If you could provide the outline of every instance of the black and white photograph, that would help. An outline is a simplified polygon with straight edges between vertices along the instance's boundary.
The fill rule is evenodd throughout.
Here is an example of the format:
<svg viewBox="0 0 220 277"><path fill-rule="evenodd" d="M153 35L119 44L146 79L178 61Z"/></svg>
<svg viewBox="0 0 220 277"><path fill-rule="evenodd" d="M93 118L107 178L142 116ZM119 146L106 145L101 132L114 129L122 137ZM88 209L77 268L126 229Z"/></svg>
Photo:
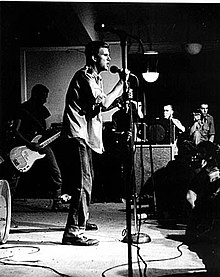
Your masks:
<svg viewBox="0 0 220 277"><path fill-rule="evenodd" d="M188 1L182 2L166 1L0 1L0 277L42 277L121 277L220 277L220 36L220 1Z"/></svg>

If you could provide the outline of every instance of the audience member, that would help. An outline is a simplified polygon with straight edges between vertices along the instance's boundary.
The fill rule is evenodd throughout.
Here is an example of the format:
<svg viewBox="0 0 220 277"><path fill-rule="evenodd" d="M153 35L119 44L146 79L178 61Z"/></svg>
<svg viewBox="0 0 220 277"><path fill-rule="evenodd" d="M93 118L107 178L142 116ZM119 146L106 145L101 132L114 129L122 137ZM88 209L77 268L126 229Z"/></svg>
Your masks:
<svg viewBox="0 0 220 277"><path fill-rule="evenodd" d="M218 195L220 187L220 174L216 159L216 146L212 142L208 141L203 141L198 144L197 149L198 153L193 162L194 170L196 174L189 184L187 195L187 200L191 206L192 212L191 219L189 223L187 231L187 235L193 235L196 237L201 235L205 232L212 227L213 220L218 219L212 217L216 215L220 216L218 210L213 210L214 199L220 199Z"/></svg>
<svg viewBox="0 0 220 277"><path fill-rule="evenodd" d="M197 110L194 114L194 122L190 129L190 137L194 143L196 145L197 145L202 141L207 141L214 142L215 133L214 118L209 114L208 113L208 104L203 103L202 105L201 103L199 110Z"/></svg>
<svg viewBox="0 0 220 277"><path fill-rule="evenodd" d="M189 186L187 194L187 200L191 209L189 212L188 221L186 232L186 242L189 246L189 250L196 252L206 266L208 276L219 276L220 272L220 251L219 247L220 237L220 173L216 161L216 147L211 141L202 141L197 145L198 151L197 159L194 160L195 168L196 173Z"/></svg>
<svg viewBox="0 0 220 277"><path fill-rule="evenodd" d="M185 132L185 128L182 124L178 119L174 117L174 112L173 105L167 104L169 105L165 105L163 109L164 109L164 118L167 122L168 129L170 133L170 139L172 143L175 143L178 137L178 134L181 133Z"/></svg>
<svg viewBox="0 0 220 277"><path fill-rule="evenodd" d="M163 106L163 117L159 118L156 118L156 120L154 124L150 126L149 127L149 141L153 144L173 144L174 146L174 155L178 155L178 146L176 146L180 144L181 137L182 138L185 131L185 127L183 125L180 121L180 120L174 117L174 110L172 104L168 104Z"/></svg>

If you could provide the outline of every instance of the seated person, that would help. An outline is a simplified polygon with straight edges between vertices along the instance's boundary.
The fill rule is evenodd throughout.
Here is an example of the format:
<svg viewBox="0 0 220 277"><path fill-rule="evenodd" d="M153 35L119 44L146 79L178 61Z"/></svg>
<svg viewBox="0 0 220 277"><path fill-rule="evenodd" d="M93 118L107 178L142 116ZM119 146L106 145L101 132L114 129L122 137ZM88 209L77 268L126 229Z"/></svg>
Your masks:
<svg viewBox="0 0 220 277"><path fill-rule="evenodd" d="M214 120L212 116L208 113L208 104L201 104L199 109L194 113L193 124L190 128L190 137L195 145L197 145L202 141L207 141L214 142L215 132Z"/></svg>
<svg viewBox="0 0 220 277"><path fill-rule="evenodd" d="M219 169L216 164L216 147L211 141L203 141L197 145L198 150L197 159L193 162L198 166L195 166L195 171L196 173L190 183L187 194L187 200L190 204L191 210L189 210L188 221L185 240L191 251L196 252L205 265L208 275L206 276L220 276L220 252L219 248L220 236L220 176Z"/></svg>
<svg viewBox="0 0 220 277"><path fill-rule="evenodd" d="M174 110L172 105L169 104L164 106L164 119L166 120L163 120L164 122L167 121L167 124L169 124L170 133L171 143L174 143L176 141L178 133L182 133L185 132L185 128L179 120L174 117Z"/></svg>
<svg viewBox="0 0 220 277"><path fill-rule="evenodd" d="M169 104L168 105L164 105L163 110L163 118L157 118L155 124L151 125L149 128L149 138L152 143L169 144L173 144L176 146L175 153L176 151L176 155L178 150L177 147L177 141L180 137L181 134L185 132L185 128L182 123L178 119L174 117L174 113L173 106Z"/></svg>
<svg viewBox="0 0 220 277"><path fill-rule="evenodd" d="M195 176L191 181L189 185L187 194L186 198L191 208L190 220L189 221L186 233L188 237L192 238L197 238L202 235L207 233L208 230L214 227L213 224L214 221L219 223L219 219L220 213L216 205L217 203L219 207L220 201L219 193L220 189L220 172L216 160L216 148L214 144L208 141L203 141L198 144L197 149L197 157L191 165L194 166Z"/></svg>

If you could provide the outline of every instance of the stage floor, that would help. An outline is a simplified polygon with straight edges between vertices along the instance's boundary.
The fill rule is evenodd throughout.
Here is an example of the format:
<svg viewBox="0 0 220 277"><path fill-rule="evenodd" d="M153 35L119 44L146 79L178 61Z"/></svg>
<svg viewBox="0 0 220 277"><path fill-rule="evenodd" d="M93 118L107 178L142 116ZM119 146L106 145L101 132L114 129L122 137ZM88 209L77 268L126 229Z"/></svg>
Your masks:
<svg viewBox="0 0 220 277"><path fill-rule="evenodd" d="M150 242L132 246L132 264L128 265L128 244L123 242L123 231L126 227L126 207L125 203L95 203L90 206L91 216L90 222L98 224L99 229L96 231L86 231L86 235L90 238L97 238L101 243L97 246L84 247L80 246L66 246L61 244L62 237L68 212L50 212L52 203L50 199L16 199L12 208L12 220L18 225L15 229L11 227L8 242L0 246L0 277L36 277L40 276L49 277L57 276L74 277L95 277L102 276L104 277L129 276L128 269L132 270L132 277L141 276L205 276L205 266L201 256L201 250L199 253L184 243L185 224L178 224L172 227L159 225L156 219L152 219L146 218L142 220L140 232L149 235L151 239ZM132 214L132 234L136 234L133 212Z"/></svg>

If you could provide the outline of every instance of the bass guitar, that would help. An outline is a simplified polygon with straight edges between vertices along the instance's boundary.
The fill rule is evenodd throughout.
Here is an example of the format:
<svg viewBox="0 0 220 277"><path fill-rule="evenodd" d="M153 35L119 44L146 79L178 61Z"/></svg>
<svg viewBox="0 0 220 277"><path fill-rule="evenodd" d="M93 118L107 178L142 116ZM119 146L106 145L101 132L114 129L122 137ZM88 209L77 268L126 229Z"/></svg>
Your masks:
<svg viewBox="0 0 220 277"><path fill-rule="evenodd" d="M44 158L46 154L40 154L39 152L31 150L28 147L24 146L19 146L14 148L10 151L10 159L12 163L16 168L18 171L23 172L21 173L26 172L31 168L35 161L39 159ZM60 136L61 131L60 131L49 138L39 144L41 148L43 148L56 139ZM40 142L39 141L42 137L42 135L38 135L31 141L36 143Z"/></svg>

